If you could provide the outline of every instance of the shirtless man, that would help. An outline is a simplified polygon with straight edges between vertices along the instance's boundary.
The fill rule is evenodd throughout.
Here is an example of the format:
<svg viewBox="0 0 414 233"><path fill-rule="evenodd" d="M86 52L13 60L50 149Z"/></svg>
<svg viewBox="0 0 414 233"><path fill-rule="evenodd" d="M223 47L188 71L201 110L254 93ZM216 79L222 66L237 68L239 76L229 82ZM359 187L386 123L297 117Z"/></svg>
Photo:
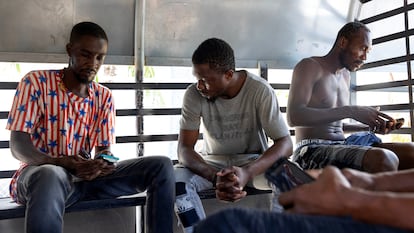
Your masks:
<svg viewBox="0 0 414 233"><path fill-rule="evenodd" d="M327 55L320 57L314 57L306 58L299 62L294 69L287 109L287 117L289 125L295 127L297 146L292 159L299 163L304 169L320 168L330 164L340 167L349 167L370 172L376 172L410 168L414 167L414 147L412 143L378 143L363 145L347 145L345 139L344 132L373 131L377 133L386 134L395 129L400 127L393 118L373 107L363 106L349 106L350 82L350 71L355 71L362 66L371 47L370 31L364 24L357 22L350 22L343 26L339 32L333 47ZM346 123L341 121L348 118L354 119L360 123ZM375 138L374 134L368 135Z"/></svg>

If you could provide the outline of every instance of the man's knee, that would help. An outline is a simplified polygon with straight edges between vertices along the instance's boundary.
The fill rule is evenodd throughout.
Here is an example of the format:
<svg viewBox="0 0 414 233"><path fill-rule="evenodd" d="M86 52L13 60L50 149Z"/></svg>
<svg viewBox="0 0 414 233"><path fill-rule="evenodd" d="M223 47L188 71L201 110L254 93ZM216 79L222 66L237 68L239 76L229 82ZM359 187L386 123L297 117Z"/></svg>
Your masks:
<svg viewBox="0 0 414 233"><path fill-rule="evenodd" d="M147 174L151 176L152 177L158 177L163 179L167 178L173 180L174 176L173 168L171 159L165 156L147 156L149 157L139 158L132 161L134 162L127 161L125 162L129 162L128 167L132 168L131 172L133 172L144 167L148 172Z"/></svg>
<svg viewBox="0 0 414 233"><path fill-rule="evenodd" d="M30 202L34 201L40 205L52 205L56 201L60 200L62 204L66 198L73 189L74 186L72 181L71 176L64 168L52 165L42 165L37 167L27 168L31 170L24 171L20 179L23 184L18 186L19 199L23 202ZM34 205L33 203L30 205Z"/></svg>
<svg viewBox="0 0 414 233"><path fill-rule="evenodd" d="M146 161L148 167L148 163L153 164L156 166L165 167L171 167L172 169L172 162L170 158L169 157L158 155L160 156L150 156L142 158L137 159L136 163L141 163L141 161ZM143 159L145 160L142 160Z"/></svg>
<svg viewBox="0 0 414 233"><path fill-rule="evenodd" d="M41 183L45 182L49 184L47 185L52 185L56 183L61 183L70 182L70 174L63 168L58 166L46 164L47 165L42 165L38 167L30 174L30 179L29 177L30 183L36 182L34 183Z"/></svg>
<svg viewBox="0 0 414 233"><path fill-rule="evenodd" d="M367 151L364 157L363 162L363 170L372 173L386 171L394 171L398 169L399 161L397 155L393 152L389 150L380 148L372 148L371 150Z"/></svg>
<svg viewBox="0 0 414 233"><path fill-rule="evenodd" d="M158 160L159 165L164 172L165 172L167 176L172 177L174 177L173 172L173 165L171 159L165 156L158 156L154 157Z"/></svg>
<svg viewBox="0 0 414 233"><path fill-rule="evenodd" d="M414 168L414 143L400 143L398 149L393 151L397 154L400 162L399 165L399 170L407 169L411 169Z"/></svg>

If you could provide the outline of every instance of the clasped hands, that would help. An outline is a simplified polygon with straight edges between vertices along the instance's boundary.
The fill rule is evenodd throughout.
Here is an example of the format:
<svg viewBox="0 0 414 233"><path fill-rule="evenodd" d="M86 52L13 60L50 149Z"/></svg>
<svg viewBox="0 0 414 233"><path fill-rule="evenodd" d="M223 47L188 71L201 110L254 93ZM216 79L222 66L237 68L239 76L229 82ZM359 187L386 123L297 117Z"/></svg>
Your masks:
<svg viewBox="0 0 414 233"><path fill-rule="evenodd" d="M234 166L227 168L225 168L216 173L217 177L216 186L216 197L220 200L228 202L235 202L245 197L247 193L243 189L247 183L249 179L247 172L242 168Z"/></svg>

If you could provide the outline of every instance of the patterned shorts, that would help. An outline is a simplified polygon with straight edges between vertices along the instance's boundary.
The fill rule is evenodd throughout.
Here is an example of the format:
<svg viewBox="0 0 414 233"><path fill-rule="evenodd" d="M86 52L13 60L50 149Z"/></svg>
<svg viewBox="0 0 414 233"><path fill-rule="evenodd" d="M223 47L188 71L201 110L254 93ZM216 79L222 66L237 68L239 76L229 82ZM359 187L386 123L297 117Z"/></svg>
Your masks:
<svg viewBox="0 0 414 233"><path fill-rule="evenodd" d="M363 158L366 152L371 148L370 146L350 145L345 145L343 141L332 141L326 140L313 139L309 140L304 140L299 143L291 159L296 162L304 169L317 169L322 168L328 165L332 165L341 168L351 168L361 170Z"/></svg>

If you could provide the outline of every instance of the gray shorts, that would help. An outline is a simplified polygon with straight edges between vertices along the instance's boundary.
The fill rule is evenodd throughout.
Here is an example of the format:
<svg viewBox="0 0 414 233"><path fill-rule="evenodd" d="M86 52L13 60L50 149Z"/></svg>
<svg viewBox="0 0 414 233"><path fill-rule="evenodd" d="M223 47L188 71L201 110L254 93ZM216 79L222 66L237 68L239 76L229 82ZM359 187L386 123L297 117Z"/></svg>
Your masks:
<svg viewBox="0 0 414 233"><path fill-rule="evenodd" d="M362 170L362 164L363 158L366 152L371 148L370 146L350 145L345 145L343 141L334 141L315 139L311 139L309 140L305 140L299 143L291 159L296 162L304 169L317 169L322 168L328 165L332 165L341 168L351 168L355 169Z"/></svg>
<svg viewBox="0 0 414 233"><path fill-rule="evenodd" d="M241 167L248 165L257 159L261 154L237 154L235 155L204 155L203 158L208 164L220 169L232 166L236 166ZM195 188L196 191L200 191L212 188L212 183L206 179L193 173L187 168L180 164L174 166L175 170L175 174L176 182L183 182L192 184ZM246 184L246 186L253 187L257 189L264 190L269 190L270 188L268 182L263 173L254 178Z"/></svg>

